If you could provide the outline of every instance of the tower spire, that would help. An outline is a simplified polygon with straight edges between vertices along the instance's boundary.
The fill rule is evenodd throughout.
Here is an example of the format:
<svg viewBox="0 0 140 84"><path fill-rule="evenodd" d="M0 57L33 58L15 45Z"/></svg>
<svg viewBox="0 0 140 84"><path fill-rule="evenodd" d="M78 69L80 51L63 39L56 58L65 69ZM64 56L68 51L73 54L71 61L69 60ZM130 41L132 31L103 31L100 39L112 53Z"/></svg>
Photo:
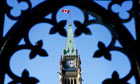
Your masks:
<svg viewBox="0 0 140 84"><path fill-rule="evenodd" d="M64 50L64 56L68 56L77 55L77 54L76 51L77 53L74 41L74 39L72 31L72 26L73 25L69 24L67 34L66 42Z"/></svg>

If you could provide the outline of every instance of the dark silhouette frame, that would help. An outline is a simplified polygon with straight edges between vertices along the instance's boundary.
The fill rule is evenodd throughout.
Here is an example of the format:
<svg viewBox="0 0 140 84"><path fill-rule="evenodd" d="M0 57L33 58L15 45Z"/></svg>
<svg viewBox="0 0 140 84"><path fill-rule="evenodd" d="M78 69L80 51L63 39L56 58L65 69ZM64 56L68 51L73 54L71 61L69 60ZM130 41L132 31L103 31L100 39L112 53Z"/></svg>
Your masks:
<svg viewBox="0 0 140 84"><path fill-rule="evenodd" d="M22 77L20 77L14 74L11 70L9 66L9 61L11 57L17 50L24 49L31 49L31 52L29 56L31 60L32 59L38 54L41 56L48 56L48 53L43 49L42 48L43 43L40 39L35 45L31 43L28 37L29 30L36 24L41 22L45 22L53 25L53 28L50 29L50 34L54 34L58 32L61 36L66 36L66 31L64 28L65 24L66 26L66 21L61 21L57 24L56 17L57 11L62 7L67 5L71 5L75 6L79 8L83 11L84 17L85 19L83 23L81 23L78 21L74 21L74 23L77 28L75 31L74 35L79 37L82 33L87 34L91 34L91 31L86 27L90 24L101 24L107 27L110 32L112 36L112 40L109 46L105 46L103 42L99 42L98 44L99 50L98 50L94 53L93 57L99 57L104 56L107 60L111 60L111 56L110 51L115 50L115 51L119 51L123 53L129 58L131 65L131 69L129 73L123 78L119 79L119 75L116 71L112 73L112 78L104 80L102 83L105 84L127 84L128 80L133 76L134 76L136 80L136 84L140 84L140 61L137 56L140 56L138 43L140 43L140 23L139 25L140 19L140 9L139 11L140 5L140 0L133 0L133 6L131 10L127 12L129 12L130 16L129 18L124 20L124 19L119 18L118 14L115 13L111 11L111 9L112 5L117 4L121 5L122 3L126 1L127 0L113 0L109 3L108 10L106 10L102 7L91 0L47 0L33 8L31 3L30 0L16 0L19 2L23 2L21 1L27 2L29 6L27 10L21 12L21 15L17 17L11 15L10 12L12 8L6 2L6 0L0 0L0 84L4 84L5 73L6 75L7 73L9 77L13 79L9 84L14 84L18 83L25 84L35 84L39 82L38 78L33 77L29 77L29 73L27 70L23 70ZM17 21L11 28L5 36L3 38L4 18L5 13L10 19L17 20ZM136 39L137 40L135 40L125 26L122 25L123 22L127 22L131 20L133 18L135 19ZM23 37L24 39L26 44L24 45L18 45L18 44ZM45 19L44 17L52 12L52 19ZM116 47L115 44L116 40L118 40L122 46L120 49L120 47ZM88 13L96 18L95 20L89 20Z"/></svg>

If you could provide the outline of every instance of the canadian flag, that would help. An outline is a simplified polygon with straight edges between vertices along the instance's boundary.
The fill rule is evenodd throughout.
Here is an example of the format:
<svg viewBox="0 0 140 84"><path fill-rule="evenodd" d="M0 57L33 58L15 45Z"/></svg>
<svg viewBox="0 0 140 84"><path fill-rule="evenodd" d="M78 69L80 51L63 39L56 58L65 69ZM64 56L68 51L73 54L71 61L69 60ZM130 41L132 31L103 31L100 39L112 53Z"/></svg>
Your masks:
<svg viewBox="0 0 140 84"><path fill-rule="evenodd" d="M70 14L68 13L71 12L67 9L62 9L62 12Z"/></svg>

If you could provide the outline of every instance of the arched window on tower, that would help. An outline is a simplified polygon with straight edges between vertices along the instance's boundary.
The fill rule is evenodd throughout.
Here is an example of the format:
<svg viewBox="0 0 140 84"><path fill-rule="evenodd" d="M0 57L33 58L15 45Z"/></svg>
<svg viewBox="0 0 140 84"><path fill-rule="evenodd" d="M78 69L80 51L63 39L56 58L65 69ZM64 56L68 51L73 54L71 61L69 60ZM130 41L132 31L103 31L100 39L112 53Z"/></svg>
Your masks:
<svg viewBox="0 0 140 84"><path fill-rule="evenodd" d="M70 79L68 79L67 78L68 84L70 84Z"/></svg>
<svg viewBox="0 0 140 84"><path fill-rule="evenodd" d="M64 80L64 84L67 84L67 80L65 78Z"/></svg>
<svg viewBox="0 0 140 84"><path fill-rule="evenodd" d="M74 84L78 84L76 82L76 79L74 79Z"/></svg>
<svg viewBox="0 0 140 84"><path fill-rule="evenodd" d="M71 79L71 84L73 84L73 79Z"/></svg>

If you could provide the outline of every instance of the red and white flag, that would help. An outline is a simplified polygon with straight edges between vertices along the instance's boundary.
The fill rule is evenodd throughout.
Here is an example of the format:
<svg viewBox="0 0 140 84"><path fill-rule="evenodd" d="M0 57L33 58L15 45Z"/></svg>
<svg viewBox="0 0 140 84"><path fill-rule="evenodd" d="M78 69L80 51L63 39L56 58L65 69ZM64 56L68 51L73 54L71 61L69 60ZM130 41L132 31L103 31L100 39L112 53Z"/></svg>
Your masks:
<svg viewBox="0 0 140 84"><path fill-rule="evenodd" d="M68 15L70 11L67 9L62 9L63 14L64 13L68 13Z"/></svg>

